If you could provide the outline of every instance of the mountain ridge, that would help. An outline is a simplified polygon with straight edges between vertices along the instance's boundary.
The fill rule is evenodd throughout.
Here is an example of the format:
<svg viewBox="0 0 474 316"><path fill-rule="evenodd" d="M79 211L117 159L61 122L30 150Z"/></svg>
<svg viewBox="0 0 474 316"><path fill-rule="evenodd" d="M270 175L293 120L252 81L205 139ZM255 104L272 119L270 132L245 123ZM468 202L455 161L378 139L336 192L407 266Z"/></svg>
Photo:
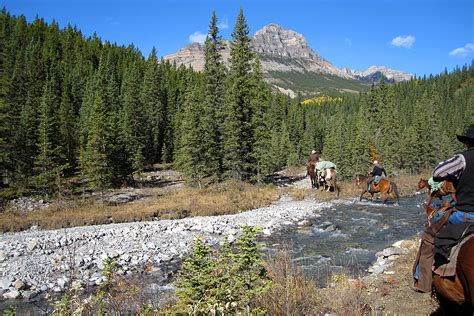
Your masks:
<svg viewBox="0 0 474 316"><path fill-rule="evenodd" d="M256 31L251 40L254 51L259 55L265 80L277 89L291 96L296 96L297 92L308 95L324 93L329 91L343 93L357 93L366 89L367 85L373 82L379 82L382 76L389 82L398 82L412 79L412 75L407 73L389 68L385 66L372 66L365 70L354 70L347 68L338 68L311 48L303 35L295 31L286 29L275 23L271 23ZM182 48L176 53L162 57L179 65L183 64L200 72L204 67L204 46L198 43L193 43ZM231 41L223 39L223 48L222 53L224 64L229 67ZM320 82L308 86L304 80ZM306 88L302 89L297 83L303 82ZM335 83L331 88L331 81Z"/></svg>

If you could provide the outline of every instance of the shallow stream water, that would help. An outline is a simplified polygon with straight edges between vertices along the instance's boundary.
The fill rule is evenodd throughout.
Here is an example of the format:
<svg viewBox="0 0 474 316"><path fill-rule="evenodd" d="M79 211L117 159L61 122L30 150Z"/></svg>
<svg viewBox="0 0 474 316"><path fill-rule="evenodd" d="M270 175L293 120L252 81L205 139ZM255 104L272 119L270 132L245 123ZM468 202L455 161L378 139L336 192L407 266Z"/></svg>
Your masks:
<svg viewBox="0 0 474 316"><path fill-rule="evenodd" d="M400 205L389 204L384 206L380 201L371 202L365 201L339 201L332 207L321 211L316 219L310 219L310 225L278 232L262 240L271 253L285 245L291 253L295 264L302 266L307 274L313 277L322 286L332 272L342 271L347 272L354 276L360 276L366 274L366 270L376 259L375 254L397 241L412 238L422 231L425 218L424 212L420 206L424 201L426 195L419 195L414 197L400 199ZM51 313L51 307L44 297L37 298L32 302L17 301L13 302L19 314L46 315ZM0 310L5 308L12 302L0 301ZM142 280L144 284L151 282L150 280Z"/></svg>
<svg viewBox="0 0 474 316"><path fill-rule="evenodd" d="M423 223L426 216L420 205L424 202L425 194L413 197L400 199L399 205L390 204L384 205L380 202L359 201L345 202L328 209L323 210L318 218L311 220L311 224L297 229L276 233L263 241L271 251L283 247L291 252L294 263L302 267L307 274L315 278L320 284L324 284L331 273L343 271L355 276L367 275L367 269L376 259L376 253L390 246L396 241L414 238L423 230Z"/></svg>

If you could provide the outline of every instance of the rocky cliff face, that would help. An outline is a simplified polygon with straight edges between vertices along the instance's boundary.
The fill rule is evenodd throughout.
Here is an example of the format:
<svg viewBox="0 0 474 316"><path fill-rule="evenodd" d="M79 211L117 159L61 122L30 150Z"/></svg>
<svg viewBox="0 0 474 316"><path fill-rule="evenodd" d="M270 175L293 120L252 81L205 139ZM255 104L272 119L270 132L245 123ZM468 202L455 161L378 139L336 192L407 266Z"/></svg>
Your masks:
<svg viewBox="0 0 474 316"><path fill-rule="evenodd" d="M365 70L359 71L355 70L351 70L347 68L343 68L343 71L352 77L359 80L364 82L371 83L372 81L377 82L381 81L382 74L388 82L396 82L407 81L411 79L412 75L407 73L391 69L387 67L381 66L372 66Z"/></svg>
<svg viewBox="0 0 474 316"><path fill-rule="evenodd" d="M304 93L314 93L316 91L302 91L296 81L292 82L291 78L298 77L298 81L305 80L314 80L314 75L320 75L322 81L334 81L334 76L343 80L338 82L338 91L345 90L346 81L355 81L363 84L380 81L382 75L386 77L389 82L397 82L410 79L412 75L384 67L373 66L364 71L357 71L346 68L340 69L335 66L311 49L303 35L294 31L283 28L276 24L270 24L256 32L252 39L254 51L259 54L266 80L280 90L296 89ZM200 71L204 68L204 47L196 42L181 49L175 54L165 56L164 59L191 67L195 70ZM228 66L230 54L230 41L224 41L225 48L222 52L224 63ZM353 91L354 82L347 82Z"/></svg>
<svg viewBox="0 0 474 316"><path fill-rule="evenodd" d="M313 49L310 48L305 38L300 34L294 31L285 29L276 24L270 24L256 32L252 39L252 43L255 51L261 55L262 59L262 67L265 72L275 71L288 72L312 72L333 74L345 78L349 78L349 76L316 53Z"/></svg>

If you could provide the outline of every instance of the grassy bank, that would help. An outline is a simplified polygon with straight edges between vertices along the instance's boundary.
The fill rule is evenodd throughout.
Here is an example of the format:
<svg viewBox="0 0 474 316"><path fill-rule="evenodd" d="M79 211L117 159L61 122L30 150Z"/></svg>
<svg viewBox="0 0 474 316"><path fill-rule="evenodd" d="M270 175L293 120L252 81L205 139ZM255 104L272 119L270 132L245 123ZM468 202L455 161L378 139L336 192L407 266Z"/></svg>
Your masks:
<svg viewBox="0 0 474 316"><path fill-rule="evenodd" d="M24 214L13 209L0 213L0 230L4 232L25 230L34 225L42 229L51 229L90 225L162 219L177 219L192 216L201 216L231 214L264 206L278 199L279 193L277 187L269 185L253 185L242 182L231 181L203 189L191 188L181 188L131 203L119 205L108 205L95 198L81 199L75 199L59 203L55 202L48 207L37 211Z"/></svg>
<svg viewBox="0 0 474 316"><path fill-rule="evenodd" d="M202 216L232 214L269 205L278 200L279 196L286 195L295 200L303 200L309 198L327 201L335 199L334 192L317 191L310 188L309 178L301 179L305 171L304 167L288 169L283 175L290 185L286 186L273 184L261 185L235 181L229 181L210 186L203 189L184 187L172 189L148 189L146 198L130 203L115 205L109 205L103 202L96 196L86 198L80 197L60 201L53 201L49 207L33 212L25 213L12 208L0 213L0 231L4 232L21 231L37 225L40 229L55 229L79 226L164 219L176 219L194 216ZM400 196L409 196L413 195L420 177L419 175L402 175L390 179L397 184ZM339 181L341 190L339 199L357 198L361 192L353 180ZM371 197L367 193L364 197Z"/></svg>

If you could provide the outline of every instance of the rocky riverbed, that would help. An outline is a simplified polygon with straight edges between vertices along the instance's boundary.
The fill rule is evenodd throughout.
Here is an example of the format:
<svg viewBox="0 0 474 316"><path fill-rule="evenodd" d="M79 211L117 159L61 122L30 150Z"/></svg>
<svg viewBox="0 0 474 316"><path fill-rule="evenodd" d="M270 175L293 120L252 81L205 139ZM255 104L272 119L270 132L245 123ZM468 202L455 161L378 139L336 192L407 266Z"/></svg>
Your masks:
<svg viewBox="0 0 474 316"><path fill-rule="evenodd" d="M261 227L266 236L275 231L296 226L306 219L314 217L323 209L331 206L331 203L306 200L303 201L281 201L274 205L233 215L188 218L179 220L167 220L78 227L67 229L44 231L33 228L28 231L17 233L8 233L0 235L0 295L7 299L28 299L42 292L61 292L72 284L89 285L99 285L105 280L100 272L104 267L104 260L111 257L118 265L118 274L142 273L145 268L166 279L166 271L162 268L179 261L187 252L196 236L202 236L211 244L217 244L227 236L231 241L238 235L241 225L246 224Z"/></svg>

